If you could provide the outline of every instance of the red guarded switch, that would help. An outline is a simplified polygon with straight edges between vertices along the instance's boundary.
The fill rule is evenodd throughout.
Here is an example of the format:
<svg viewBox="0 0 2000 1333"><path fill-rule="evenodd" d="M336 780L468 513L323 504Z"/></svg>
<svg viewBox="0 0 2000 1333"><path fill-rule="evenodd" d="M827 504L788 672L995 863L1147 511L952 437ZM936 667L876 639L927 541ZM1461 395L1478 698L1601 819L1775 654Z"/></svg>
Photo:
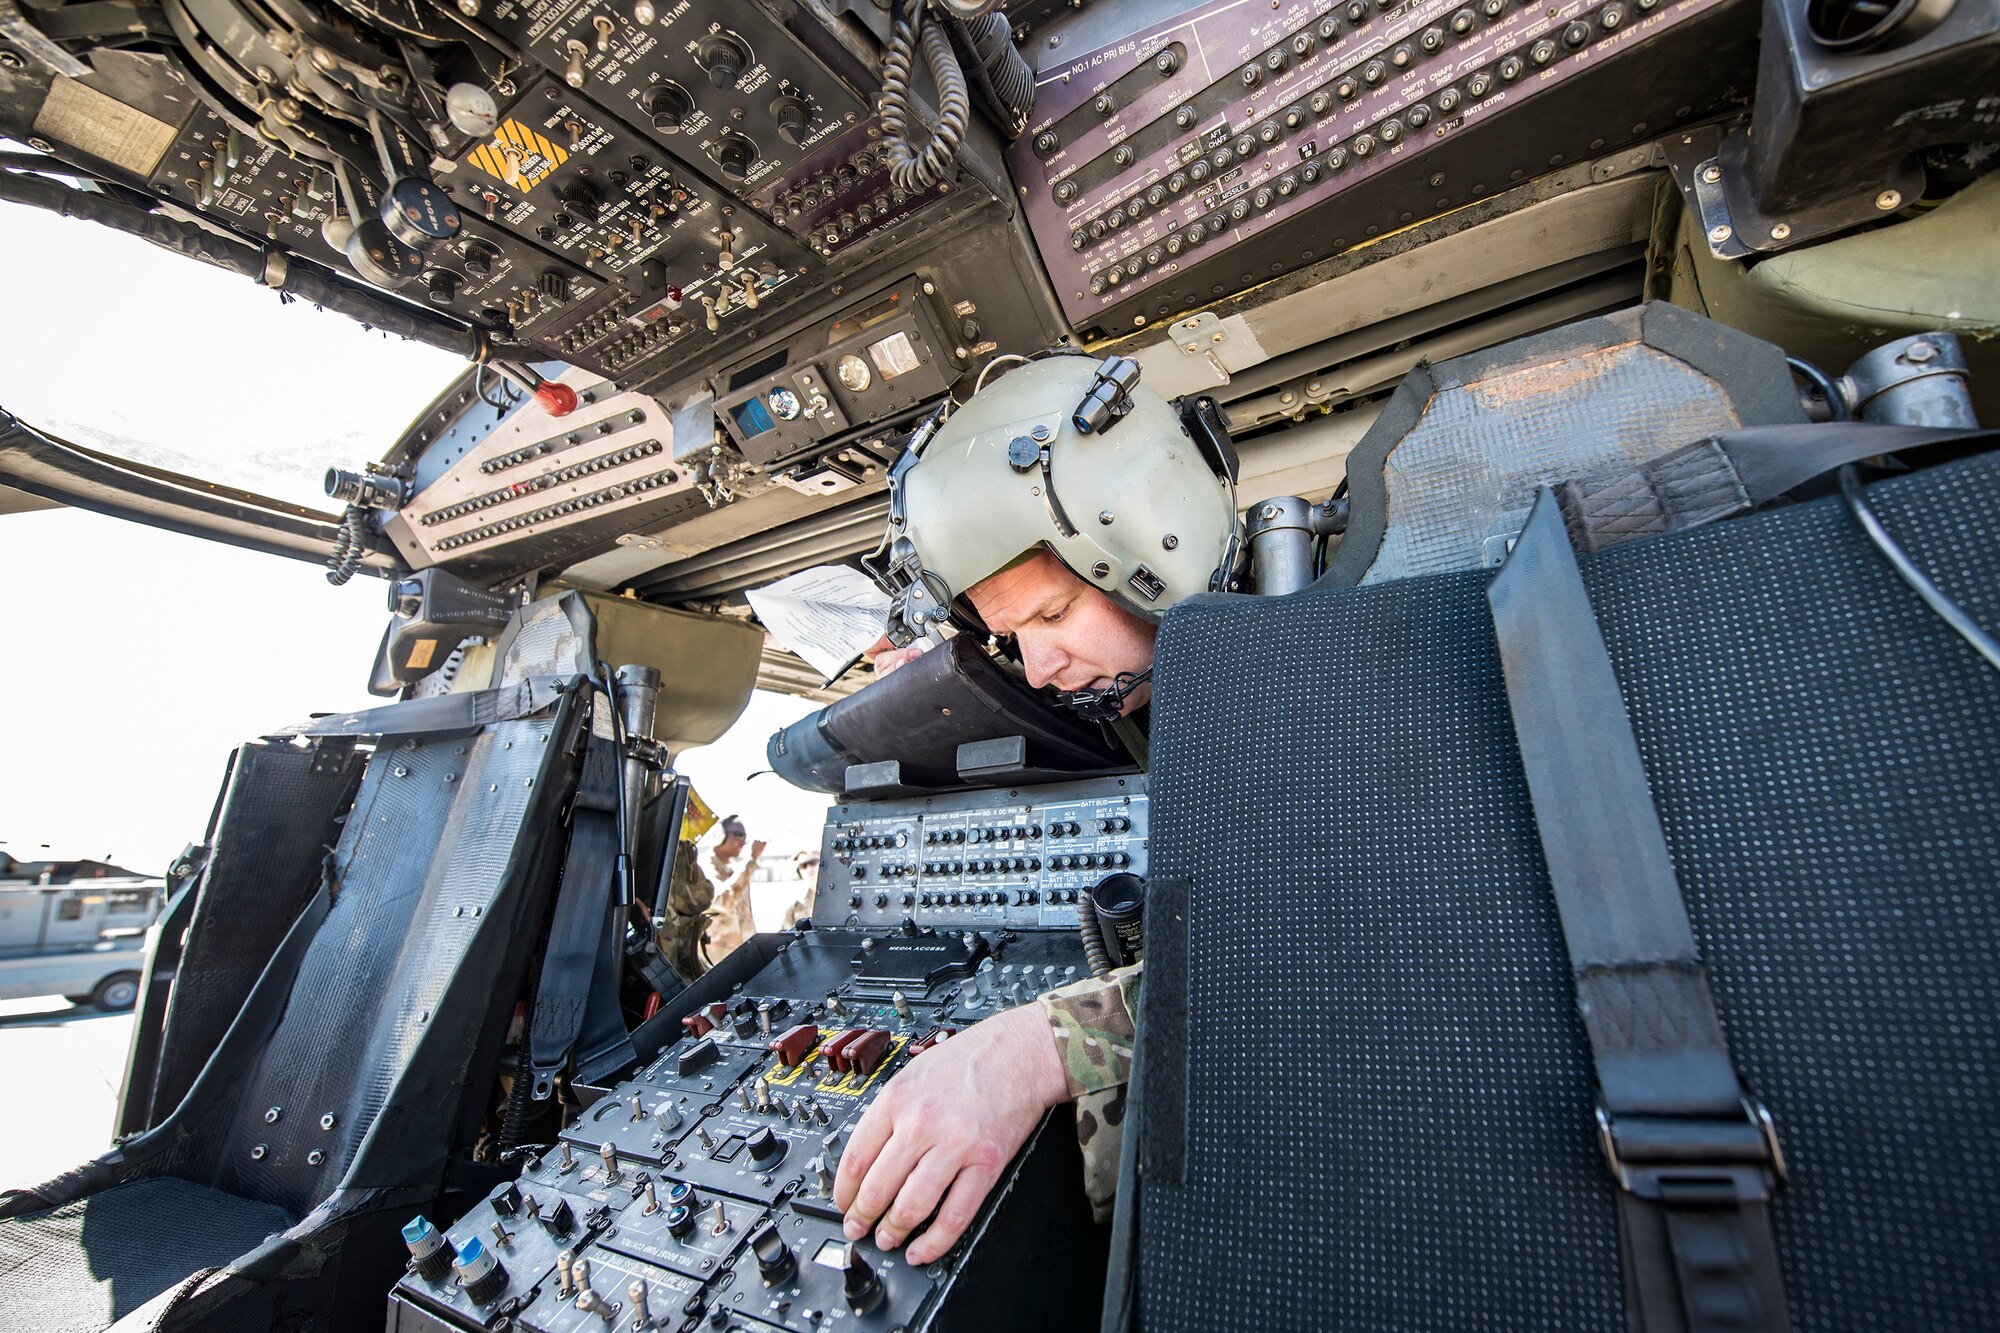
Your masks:
<svg viewBox="0 0 2000 1333"><path fill-rule="evenodd" d="M697 1013L682 1017L681 1024L685 1033L690 1037L699 1038L704 1036L713 1029L713 1024L705 1013Z"/></svg>
<svg viewBox="0 0 2000 1333"><path fill-rule="evenodd" d="M791 1028L770 1042L767 1047L777 1054L782 1064L788 1067L796 1067L804 1061L813 1048L818 1036L818 1029L813 1023L804 1023Z"/></svg>
<svg viewBox="0 0 2000 1333"><path fill-rule="evenodd" d="M846 1047L844 1054L850 1070L865 1075L872 1074L881 1063L890 1048L891 1034L885 1030L871 1029L864 1031Z"/></svg>
<svg viewBox="0 0 2000 1333"><path fill-rule="evenodd" d="M927 1050L957 1033L957 1029L940 1027L932 1029L909 1047L909 1054L913 1057Z"/></svg>
<svg viewBox="0 0 2000 1333"><path fill-rule="evenodd" d="M822 1053L833 1072L844 1074L850 1070L847 1054L849 1046L867 1031L860 1028L852 1028L843 1031L824 1045Z"/></svg>

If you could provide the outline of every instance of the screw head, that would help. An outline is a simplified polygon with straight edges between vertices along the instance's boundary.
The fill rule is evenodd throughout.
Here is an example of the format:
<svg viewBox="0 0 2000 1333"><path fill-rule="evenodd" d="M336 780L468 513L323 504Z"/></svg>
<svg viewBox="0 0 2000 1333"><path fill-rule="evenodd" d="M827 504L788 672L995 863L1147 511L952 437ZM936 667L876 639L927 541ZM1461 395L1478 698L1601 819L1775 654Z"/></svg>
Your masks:
<svg viewBox="0 0 2000 1333"><path fill-rule="evenodd" d="M337 1116L333 1112L328 1112L321 1117L319 1122L320 1128L324 1131L331 1131L337 1125Z"/></svg>
<svg viewBox="0 0 2000 1333"><path fill-rule="evenodd" d="M1092 574L1094 578L1102 579L1108 577L1110 573L1110 564L1105 561L1098 561L1092 567Z"/></svg>
<svg viewBox="0 0 2000 1333"><path fill-rule="evenodd" d="M268 1150L265 1144L256 1144L250 1151L250 1155L253 1161L261 1161L267 1154Z"/></svg>
<svg viewBox="0 0 2000 1333"><path fill-rule="evenodd" d="M1177 535L1172 534L1168 534L1162 537L1162 543L1163 549L1170 550L1178 549L1179 541Z"/></svg>
<svg viewBox="0 0 2000 1333"><path fill-rule="evenodd" d="M268 1108L263 1117L267 1123L277 1123L281 1117L282 1109L276 1105Z"/></svg>
<svg viewBox="0 0 2000 1333"><path fill-rule="evenodd" d="M1777 223L1772 226L1769 233L1772 240L1777 241L1785 241L1791 234L1791 229L1789 225L1784 223Z"/></svg>
<svg viewBox="0 0 2000 1333"><path fill-rule="evenodd" d="M1900 207L1903 202L1903 198L1899 191L1891 189L1883 191L1875 197L1875 206L1882 211L1891 211Z"/></svg>
<svg viewBox="0 0 2000 1333"><path fill-rule="evenodd" d="M1918 341L1910 345L1903 354L1904 359L1914 364L1923 364L1932 361L1938 354L1938 347L1926 341Z"/></svg>
<svg viewBox="0 0 2000 1333"><path fill-rule="evenodd" d="M1114 512L1107 510L1099 512L1098 518L1099 524L1108 526L1112 524L1114 520Z"/></svg>
<svg viewBox="0 0 2000 1333"><path fill-rule="evenodd" d="M1713 244L1720 244L1728 240L1733 234L1732 229L1727 225L1718 224L1707 231L1707 239Z"/></svg>
<svg viewBox="0 0 2000 1333"><path fill-rule="evenodd" d="M320 1150L313 1150L308 1155L307 1160L309 1165L315 1167L321 1166L326 1160L325 1153Z"/></svg>
<svg viewBox="0 0 2000 1333"><path fill-rule="evenodd" d="M1712 164L1701 169L1700 176L1701 181L1708 184L1719 183L1722 177L1721 168Z"/></svg>

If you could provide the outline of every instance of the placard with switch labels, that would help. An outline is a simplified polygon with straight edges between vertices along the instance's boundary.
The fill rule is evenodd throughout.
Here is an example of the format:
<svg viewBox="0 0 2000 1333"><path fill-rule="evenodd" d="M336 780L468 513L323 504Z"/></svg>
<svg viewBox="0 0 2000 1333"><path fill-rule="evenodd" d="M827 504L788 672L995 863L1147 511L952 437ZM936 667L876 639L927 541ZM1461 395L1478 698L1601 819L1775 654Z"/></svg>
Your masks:
<svg viewBox="0 0 2000 1333"><path fill-rule="evenodd" d="M923 925L974 928L1075 926L1080 894L1113 873L1146 874L1149 827L1146 777L1133 776L1005 790L836 805L831 809L822 844L822 878L814 919L823 924L894 925L907 917Z"/></svg>
<svg viewBox="0 0 2000 1333"><path fill-rule="evenodd" d="M691 470L674 462L670 416L656 399L636 391L622 392L582 371L570 371L562 379L578 390L579 406L565 417L555 417L537 400L529 396L496 427L462 445L448 466L390 516L384 530L413 568L423 568L449 560L456 571L497 577L573 558L611 540L610 532L637 530L704 505Z"/></svg>
<svg viewBox="0 0 2000 1333"><path fill-rule="evenodd" d="M678 1037L592 1103L510 1181L448 1225L417 1216L403 1230L411 1265L390 1296L388 1328L404 1333L506 1328L552 1333L605 1329L737 1329L740 1333L1008 1329L1062 1322L1095 1303L1102 1279L1103 1233L1089 1221L1071 1115L1060 1107L1041 1124L949 1255L918 1270L898 1252L846 1240L830 1197L841 1154L858 1120L902 1067L979 1021L1088 975L1069 890L1097 882L1118 853L1142 870L1146 809L1143 777L845 804L829 810L823 865L816 918L787 937L759 936L744 952L775 949L768 963L735 986L737 954L675 1002ZM914 854L914 909L828 907L862 865L872 873ZM933 887L917 890L927 846L931 860L1043 860L1038 870L937 871ZM1049 842L1093 864L1056 867L1030 847ZM981 888L946 890L946 879Z"/></svg>

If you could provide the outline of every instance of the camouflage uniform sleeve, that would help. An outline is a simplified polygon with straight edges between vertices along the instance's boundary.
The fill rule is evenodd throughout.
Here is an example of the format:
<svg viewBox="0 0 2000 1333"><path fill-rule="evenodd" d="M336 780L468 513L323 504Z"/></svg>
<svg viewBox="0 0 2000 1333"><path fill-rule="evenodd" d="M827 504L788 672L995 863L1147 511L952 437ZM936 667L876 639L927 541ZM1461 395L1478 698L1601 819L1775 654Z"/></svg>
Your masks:
<svg viewBox="0 0 2000 1333"><path fill-rule="evenodd" d="M1125 1084L1132 1058L1142 963L1047 992L1038 999L1051 1025L1071 1098Z"/></svg>
<svg viewBox="0 0 2000 1333"><path fill-rule="evenodd" d="M1070 1097L1074 1099L1086 1194L1098 1222L1108 1221L1116 1195L1126 1104L1126 1087L1132 1057L1143 965L1135 965L1049 992L1039 999L1054 1031Z"/></svg>

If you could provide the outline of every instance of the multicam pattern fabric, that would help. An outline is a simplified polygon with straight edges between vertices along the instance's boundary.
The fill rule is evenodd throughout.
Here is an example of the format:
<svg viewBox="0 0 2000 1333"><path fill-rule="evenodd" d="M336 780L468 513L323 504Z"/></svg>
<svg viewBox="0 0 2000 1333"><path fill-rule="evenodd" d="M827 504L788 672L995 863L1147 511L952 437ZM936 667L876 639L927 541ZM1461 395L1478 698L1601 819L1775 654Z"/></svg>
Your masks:
<svg viewBox="0 0 2000 1333"><path fill-rule="evenodd" d="M707 970L700 953L715 892L713 884L701 867L699 854L693 842L684 840L680 844L669 894L667 918L658 924L658 945L670 964L684 980L691 981Z"/></svg>
<svg viewBox="0 0 2000 1333"><path fill-rule="evenodd" d="M1099 1221L1108 1219L1115 1195L1126 1108L1126 1084L1130 1070L1143 965L1134 965L1048 992L1039 1000L1052 1026L1070 1095L1075 1100L1086 1192Z"/></svg>

